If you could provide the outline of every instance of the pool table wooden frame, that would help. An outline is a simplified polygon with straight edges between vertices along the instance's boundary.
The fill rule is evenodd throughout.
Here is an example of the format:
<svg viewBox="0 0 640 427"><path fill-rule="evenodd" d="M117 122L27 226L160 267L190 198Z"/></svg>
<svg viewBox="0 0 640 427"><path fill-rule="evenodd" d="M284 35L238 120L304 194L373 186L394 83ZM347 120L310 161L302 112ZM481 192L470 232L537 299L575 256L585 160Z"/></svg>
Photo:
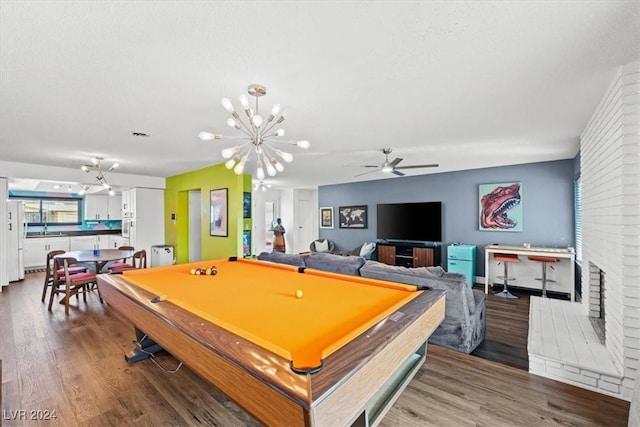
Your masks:
<svg viewBox="0 0 640 427"><path fill-rule="evenodd" d="M378 423L425 360L427 340L444 318L445 299L443 291L427 290L327 357L320 372L312 374L297 374L290 369L290 361L193 314L169 301L150 302L155 295L133 284L120 275L101 274L97 276L100 295L117 312L192 370L215 386L265 425L307 426L374 425Z"/></svg>

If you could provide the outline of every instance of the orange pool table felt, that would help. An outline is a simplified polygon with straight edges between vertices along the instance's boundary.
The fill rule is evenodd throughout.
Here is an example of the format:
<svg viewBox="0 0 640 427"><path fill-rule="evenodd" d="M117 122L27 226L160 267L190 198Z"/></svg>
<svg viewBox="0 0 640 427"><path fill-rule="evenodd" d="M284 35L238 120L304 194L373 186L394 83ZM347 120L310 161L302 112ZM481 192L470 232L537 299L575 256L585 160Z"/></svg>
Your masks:
<svg viewBox="0 0 640 427"><path fill-rule="evenodd" d="M133 270L124 273L128 281L206 320L247 339L264 348L292 361L292 368L303 370L318 369L324 358L420 294L417 287L307 269L303 274L295 267L243 259L235 261L216 260L149 269ZM214 266L218 269L217 275L191 275L190 269ZM295 296L298 290L302 291L302 299Z"/></svg>

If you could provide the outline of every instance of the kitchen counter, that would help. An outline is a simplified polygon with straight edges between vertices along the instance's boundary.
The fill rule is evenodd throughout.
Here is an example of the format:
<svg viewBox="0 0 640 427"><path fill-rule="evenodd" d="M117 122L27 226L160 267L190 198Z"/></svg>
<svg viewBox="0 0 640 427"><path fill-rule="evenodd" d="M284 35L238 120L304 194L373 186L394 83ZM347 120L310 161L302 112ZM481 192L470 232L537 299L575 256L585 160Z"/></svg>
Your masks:
<svg viewBox="0 0 640 427"><path fill-rule="evenodd" d="M119 229L112 230L98 230L76 231L51 231L44 234L41 232L26 232L26 239L33 238L38 238L61 237L81 236L98 235L107 235L111 234L120 235L122 231Z"/></svg>

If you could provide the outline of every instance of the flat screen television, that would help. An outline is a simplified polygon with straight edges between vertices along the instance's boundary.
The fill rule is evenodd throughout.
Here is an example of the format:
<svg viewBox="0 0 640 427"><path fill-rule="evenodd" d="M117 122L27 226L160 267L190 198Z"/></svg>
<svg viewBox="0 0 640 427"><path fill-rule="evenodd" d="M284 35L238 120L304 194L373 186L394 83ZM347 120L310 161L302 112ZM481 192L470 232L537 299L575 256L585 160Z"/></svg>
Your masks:
<svg viewBox="0 0 640 427"><path fill-rule="evenodd" d="M422 202L418 203L377 204L377 238L380 240L396 240L429 241L438 242L442 241L442 202Z"/></svg>

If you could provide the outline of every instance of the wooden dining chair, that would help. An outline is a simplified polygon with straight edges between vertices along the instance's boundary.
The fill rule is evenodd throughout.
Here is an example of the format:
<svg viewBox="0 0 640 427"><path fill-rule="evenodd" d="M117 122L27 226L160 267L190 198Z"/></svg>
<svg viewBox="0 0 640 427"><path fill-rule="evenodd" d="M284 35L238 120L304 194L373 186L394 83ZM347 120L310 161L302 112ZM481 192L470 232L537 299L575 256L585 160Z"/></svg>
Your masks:
<svg viewBox="0 0 640 427"><path fill-rule="evenodd" d="M69 305L71 296L82 294L84 303L86 300L86 294L89 284L97 284L96 274L87 272L81 273L71 274L71 269L78 261L74 258L70 257L60 258L55 258L56 269L54 275L55 277L51 287L51 294L50 296L48 310L51 311L53 303L54 295L59 294L64 295L65 314L69 315Z"/></svg>
<svg viewBox="0 0 640 427"><path fill-rule="evenodd" d="M120 274L124 271L136 269L142 269L147 268L147 257L146 250L142 250L135 252L132 258L132 265L126 265L116 268L110 267L109 270L112 274Z"/></svg>
<svg viewBox="0 0 640 427"><path fill-rule="evenodd" d="M45 301L47 289L52 286L55 278L55 268L54 257L65 253L65 250L53 250L48 252L46 258L44 283L41 300L44 304ZM87 267L79 266L74 266L69 268L70 274L85 273L87 272ZM65 273L61 270L58 272L60 277Z"/></svg>
<svg viewBox="0 0 640 427"><path fill-rule="evenodd" d="M113 268L118 269L125 268L133 266L135 267L135 265L133 262L133 257L131 263L128 263L126 258L121 261L115 262L109 265L108 269L110 270ZM136 249L132 246L121 246L116 249L121 250L128 250L133 251Z"/></svg>

